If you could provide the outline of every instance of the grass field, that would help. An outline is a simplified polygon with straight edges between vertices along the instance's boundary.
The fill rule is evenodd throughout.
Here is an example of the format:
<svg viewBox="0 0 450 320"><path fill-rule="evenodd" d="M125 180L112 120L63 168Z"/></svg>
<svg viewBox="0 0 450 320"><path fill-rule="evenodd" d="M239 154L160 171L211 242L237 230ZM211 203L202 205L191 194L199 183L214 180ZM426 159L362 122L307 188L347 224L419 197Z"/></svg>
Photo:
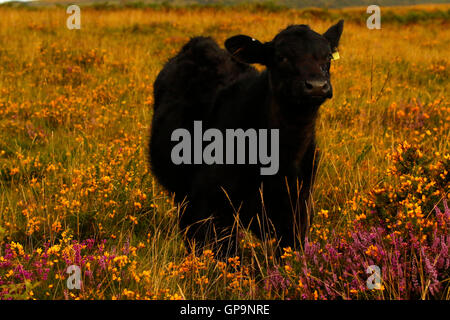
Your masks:
<svg viewBox="0 0 450 320"><path fill-rule="evenodd" d="M7 299L402 299L450 299L450 261L450 211L446 205L449 198L450 144L449 56L450 36L449 5L382 9L382 30L370 30L365 27L366 9L322 10L295 10L248 7L228 8L81 8L81 30L67 30L65 7L31 9L0 7L0 298ZM214 252L206 251L200 256L187 256L177 225L178 210L169 195L153 179L146 160L148 135L152 114L152 84L163 64L193 35L210 35L222 45L227 37L242 33L267 41L289 24L305 23L322 33L342 15L346 20L340 50L341 59L333 62L331 73L335 96L321 107L317 133L321 157L314 197L316 216L307 245L298 252L286 247L280 261L272 257L273 240L258 243L248 233L241 244L241 254L226 261L215 260ZM82 274L81 290L69 290L66 285L69 265L80 266ZM368 265L381 267L381 286L370 291L366 285Z"/></svg>

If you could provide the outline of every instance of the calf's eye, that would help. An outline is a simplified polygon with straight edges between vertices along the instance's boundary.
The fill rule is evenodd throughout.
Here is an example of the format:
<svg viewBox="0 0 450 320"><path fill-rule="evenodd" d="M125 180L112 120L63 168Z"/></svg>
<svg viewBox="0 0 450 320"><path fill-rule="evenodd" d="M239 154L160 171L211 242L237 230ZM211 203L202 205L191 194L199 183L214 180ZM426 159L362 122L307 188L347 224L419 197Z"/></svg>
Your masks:
<svg viewBox="0 0 450 320"><path fill-rule="evenodd" d="M331 63L328 63L320 66L321 70L325 73L328 73L329 72L330 64Z"/></svg>

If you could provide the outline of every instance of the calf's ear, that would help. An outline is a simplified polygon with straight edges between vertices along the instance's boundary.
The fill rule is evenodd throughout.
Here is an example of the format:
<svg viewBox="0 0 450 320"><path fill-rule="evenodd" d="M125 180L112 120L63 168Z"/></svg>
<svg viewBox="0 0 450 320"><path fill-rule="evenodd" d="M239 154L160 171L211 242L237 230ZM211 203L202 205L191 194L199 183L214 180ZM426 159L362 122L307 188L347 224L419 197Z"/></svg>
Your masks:
<svg viewBox="0 0 450 320"><path fill-rule="evenodd" d="M332 50L334 52L338 46L341 35L343 31L344 20L340 20L339 22L328 29L323 35L329 42Z"/></svg>
<svg viewBox="0 0 450 320"><path fill-rule="evenodd" d="M264 44L257 40L248 36L244 35L238 35L228 38L225 42L225 46L229 53L239 60L243 62L251 64L254 63L266 64L267 59L266 56L266 49Z"/></svg>

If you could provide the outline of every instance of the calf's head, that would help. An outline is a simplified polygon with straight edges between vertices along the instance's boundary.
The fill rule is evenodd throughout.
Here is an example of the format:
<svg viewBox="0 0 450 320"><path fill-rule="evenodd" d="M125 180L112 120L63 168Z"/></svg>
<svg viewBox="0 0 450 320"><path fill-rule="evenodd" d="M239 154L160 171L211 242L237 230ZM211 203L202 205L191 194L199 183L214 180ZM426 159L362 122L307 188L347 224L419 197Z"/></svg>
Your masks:
<svg viewBox="0 0 450 320"><path fill-rule="evenodd" d="M264 43L245 35L237 35L226 40L225 47L231 54L239 60L246 63L257 63L265 65L268 70L273 93L277 100L284 102L283 105L289 105L292 112L303 107L318 107L328 98L332 98L332 89L329 71L333 52L336 51L343 29L343 19L330 28L322 35L312 30L306 25L291 25L276 35L272 41Z"/></svg>

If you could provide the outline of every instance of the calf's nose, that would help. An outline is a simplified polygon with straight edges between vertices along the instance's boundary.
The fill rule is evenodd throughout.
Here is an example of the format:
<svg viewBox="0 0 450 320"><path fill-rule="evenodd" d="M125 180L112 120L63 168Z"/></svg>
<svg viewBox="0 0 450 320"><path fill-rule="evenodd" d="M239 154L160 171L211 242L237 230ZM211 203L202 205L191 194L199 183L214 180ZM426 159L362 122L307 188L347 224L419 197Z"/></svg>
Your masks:
<svg viewBox="0 0 450 320"><path fill-rule="evenodd" d="M314 96L325 96L329 95L330 91L330 86L327 81L323 80L306 80L305 83L305 92L307 95Z"/></svg>

